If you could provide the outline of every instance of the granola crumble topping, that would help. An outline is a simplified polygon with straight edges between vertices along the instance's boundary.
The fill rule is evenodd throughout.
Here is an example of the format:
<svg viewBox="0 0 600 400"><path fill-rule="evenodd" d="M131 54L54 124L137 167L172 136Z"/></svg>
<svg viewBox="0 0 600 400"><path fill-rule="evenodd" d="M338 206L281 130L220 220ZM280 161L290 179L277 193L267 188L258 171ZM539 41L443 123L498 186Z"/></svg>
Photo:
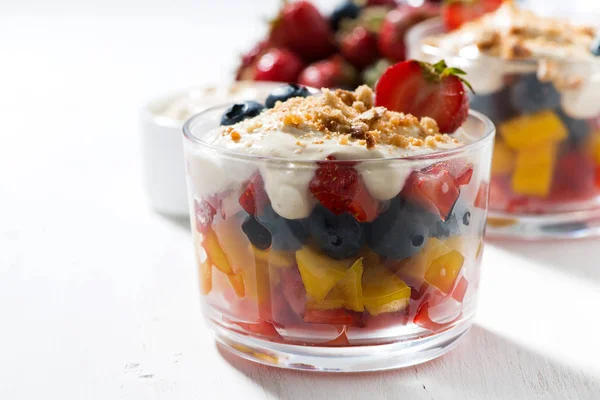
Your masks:
<svg viewBox="0 0 600 400"><path fill-rule="evenodd" d="M420 120L414 116L397 112L374 106L374 92L367 86L361 86L354 91L323 89L322 94L301 98L294 98L276 104L274 108L266 110L258 116L223 129L236 143L245 132L251 134L259 129L266 134L272 131L292 133L298 137L307 139L314 144L323 144L325 140L335 140L340 145L356 144L371 149L380 144L403 148L414 147L434 147L431 143L459 144L457 140L440 132L436 121L431 118L425 117ZM436 137L434 141L425 139ZM300 140L296 144L301 147Z"/></svg>
<svg viewBox="0 0 600 400"><path fill-rule="evenodd" d="M511 1L506 1L498 10L473 21L466 23L460 28L447 34L426 39L425 43L445 49L452 49L457 51L468 46L475 45L481 53L502 58L509 60L555 58L585 59L593 57L589 50L597 32L593 27L573 24L563 19L540 16L531 11L520 8Z"/></svg>

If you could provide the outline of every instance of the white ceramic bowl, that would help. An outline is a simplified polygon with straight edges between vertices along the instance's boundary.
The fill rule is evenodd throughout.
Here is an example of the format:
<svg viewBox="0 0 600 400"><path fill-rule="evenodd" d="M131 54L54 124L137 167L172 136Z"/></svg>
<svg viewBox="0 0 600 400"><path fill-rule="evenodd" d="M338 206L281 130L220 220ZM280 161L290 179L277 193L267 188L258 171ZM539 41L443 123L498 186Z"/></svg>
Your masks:
<svg viewBox="0 0 600 400"><path fill-rule="evenodd" d="M189 216L189 209L185 177L185 171L181 132L184 122L192 116L208 108L216 105L258 98L264 100L273 89L284 84L268 82L235 82L229 85L196 88L156 98L145 105L141 112L141 136L144 180L147 194L151 207L156 211L163 214L174 216Z"/></svg>

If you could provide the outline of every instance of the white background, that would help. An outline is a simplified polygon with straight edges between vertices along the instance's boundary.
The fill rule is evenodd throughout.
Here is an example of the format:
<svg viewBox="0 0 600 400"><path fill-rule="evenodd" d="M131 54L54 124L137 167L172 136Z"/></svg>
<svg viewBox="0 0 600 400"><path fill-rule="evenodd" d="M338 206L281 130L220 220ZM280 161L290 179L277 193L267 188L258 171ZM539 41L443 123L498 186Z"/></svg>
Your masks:
<svg viewBox="0 0 600 400"><path fill-rule="evenodd" d="M196 279L187 222L167 219L148 211L143 194L136 113L146 99L177 88L229 80L238 52L247 47L265 31L258 19L272 13L279 1L191 1L163 2L147 0L65 1L6 0L0 4L0 262L0 399L338 399L600 399L600 240L540 244L488 243L483 262L480 310L474 328L453 352L438 360L402 371L344 376L290 372L254 365L218 351L200 316Z"/></svg>

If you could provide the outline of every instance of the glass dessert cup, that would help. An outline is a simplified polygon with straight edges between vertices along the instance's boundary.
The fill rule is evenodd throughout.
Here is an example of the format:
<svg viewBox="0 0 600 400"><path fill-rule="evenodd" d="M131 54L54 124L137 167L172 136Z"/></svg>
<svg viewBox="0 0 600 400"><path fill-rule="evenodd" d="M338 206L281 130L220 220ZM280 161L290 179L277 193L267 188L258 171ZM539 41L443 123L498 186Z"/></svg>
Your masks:
<svg viewBox="0 0 600 400"><path fill-rule="evenodd" d="M471 108L481 112L492 120L497 128L491 173L488 226L487 231L488 237L530 239L534 240L588 237L600 234L600 108L587 98L600 80L600 61L591 60L581 61L553 61L546 65L564 75L565 79L582 79L578 90L569 88L557 89L553 82L542 82L538 77L538 61L511 61L479 54L476 48L464 48L457 54L423 43L424 38L445 33L443 23L438 19L419 24L407 35L410 57L431 61L445 59L449 65L464 69L476 93L471 95Z"/></svg>
<svg viewBox="0 0 600 400"><path fill-rule="evenodd" d="M202 140L217 125L227 105L210 109L192 118L183 127L192 228L204 315L219 342L236 355L260 363L284 368L341 372L382 370L409 366L428 361L449 351L471 325L476 306L486 213L494 127L490 120L473 111L462 128L473 142L461 147L409 158L350 161L303 161L247 155L216 147ZM336 216L317 202L310 193L296 190L313 177L318 167L353 168L360 164L362 173L382 174L393 169L408 171L425 185L436 185L431 177L441 178L432 192L444 198L455 196L447 206L445 218L426 202L414 204L404 200L402 192L394 198L378 205L378 215L369 222L360 222L350 212ZM288 199L298 207L308 204L310 217L288 220L278 214L287 207L280 199ZM327 245L349 237L350 249L341 254ZM438 169L454 170L453 177Z"/></svg>

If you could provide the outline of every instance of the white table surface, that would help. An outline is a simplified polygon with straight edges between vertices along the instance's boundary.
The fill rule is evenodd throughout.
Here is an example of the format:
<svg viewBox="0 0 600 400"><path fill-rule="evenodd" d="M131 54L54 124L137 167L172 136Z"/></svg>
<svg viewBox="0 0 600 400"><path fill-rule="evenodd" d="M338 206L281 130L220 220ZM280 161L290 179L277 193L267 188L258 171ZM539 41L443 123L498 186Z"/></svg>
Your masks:
<svg viewBox="0 0 600 400"><path fill-rule="evenodd" d="M600 240L542 244L488 243L483 262L480 309L473 328L456 349L444 357L424 365L393 372L345 375L291 372L251 364L219 351L201 318L188 224L156 215L147 208L142 186L136 111L145 100L159 93L202 83L228 80L236 54L261 33L256 20L274 8L277 1L180 1L170 8L166 2L133 0L96 2L36 2L32 0L0 4L0 265L0 399L367 399L599 399L600 391Z"/></svg>

